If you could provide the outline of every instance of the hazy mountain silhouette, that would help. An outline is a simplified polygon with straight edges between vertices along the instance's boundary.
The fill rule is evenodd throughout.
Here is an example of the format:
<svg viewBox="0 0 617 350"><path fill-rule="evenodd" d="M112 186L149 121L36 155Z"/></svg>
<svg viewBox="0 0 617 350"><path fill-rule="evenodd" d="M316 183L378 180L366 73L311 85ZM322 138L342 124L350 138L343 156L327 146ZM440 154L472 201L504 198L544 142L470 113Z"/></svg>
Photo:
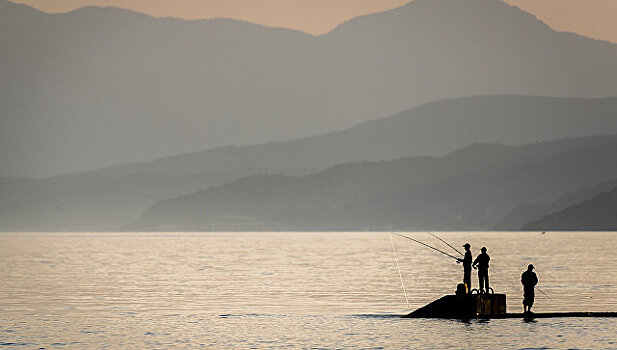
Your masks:
<svg viewBox="0 0 617 350"><path fill-rule="evenodd" d="M418 0L398 9L353 19L324 36L312 36L290 30L270 28L231 20L184 21L175 19L157 19L128 11L110 8L87 8L55 16L0 0L0 126L0 158L2 175L39 176L96 168L110 164L144 160L226 145L238 145L294 139L342 129L379 116L387 116L425 102L446 98L487 94L519 94L580 97L617 96L617 45L569 34L555 32L530 15L497 0Z"/></svg>
<svg viewBox="0 0 617 350"><path fill-rule="evenodd" d="M301 177L275 175L254 176L238 180L230 184L157 203L130 229L231 230L243 229L266 230L359 230L363 229L450 230L485 229L493 227L515 208L526 203L550 202L564 194L585 186L606 182L617 177L617 137L609 136L563 140L520 146L509 146L488 144L471 146L443 157L405 158L391 161L355 163L335 166L317 174Z"/></svg>
<svg viewBox="0 0 617 350"><path fill-rule="evenodd" d="M617 98L595 99L575 99L520 96L480 96L432 102L397 114L393 116L362 123L343 131L295 140L237 147L232 146L162 158L156 161L118 166L99 171L98 174L108 172L116 174L143 172L170 174L217 174L220 180L229 181L248 175L259 173L291 175L307 175L337 164L368 160L388 160L402 157L442 155L474 143L500 143L517 145L560 138L600 135L617 133Z"/></svg>
<svg viewBox="0 0 617 350"><path fill-rule="evenodd" d="M516 208L493 228L497 230L518 230L525 225L533 221L539 220L546 216L563 210L568 207L590 199L604 192L617 188L617 180L613 180L608 182L593 186L584 187L570 193L565 194L556 200L550 203L537 203L525 204Z"/></svg>
<svg viewBox="0 0 617 350"><path fill-rule="evenodd" d="M442 155L475 142L506 142L512 144L521 144L562 137L617 133L617 99L569 99L516 96L487 96L447 100L427 104L390 117L363 123L344 131L298 140L239 147L227 147L160 159L152 162L127 164L94 171L38 180L26 179L0 179L0 230L38 231L115 230L135 220L149 207L157 201L187 194L213 186L219 186L248 175L259 174L306 175L316 173L334 165L367 160L374 161L429 154ZM515 226L517 228L529 220L524 220ZM454 168L447 171L460 171Z"/></svg>
<svg viewBox="0 0 617 350"><path fill-rule="evenodd" d="M575 231L617 231L617 187L609 191L604 192L592 198L568 207L560 211L553 213L535 221L528 223L521 228L523 230L552 230Z"/></svg>

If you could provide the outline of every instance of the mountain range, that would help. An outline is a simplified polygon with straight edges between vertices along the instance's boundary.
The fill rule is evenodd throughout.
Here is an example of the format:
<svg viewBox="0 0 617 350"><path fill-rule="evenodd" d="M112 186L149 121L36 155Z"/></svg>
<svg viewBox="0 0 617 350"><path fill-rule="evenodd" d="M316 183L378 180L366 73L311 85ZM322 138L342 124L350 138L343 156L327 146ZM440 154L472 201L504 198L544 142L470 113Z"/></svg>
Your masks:
<svg viewBox="0 0 617 350"><path fill-rule="evenodd" d="M567 33L556 32L533 16L498 0L417 0L394 10L353 19L321 37L225 19L189 21L166 18L159 19L124 10L109 8L85 8L64 14L46 14L25 6L0 0L0 163L2 176L40 177L99 168L107 165L148 160L228 145L244 145L295 139L342 130L362 122L391 115L428 102L451 98L490 94L577 97L617 96L617 45ZM449 146L435 152L451 151Z"/></svg>
<svg viewBox="0 0 617 350"><path fill-rule="evenodd" d="M559 211L554 212L526 224L521 228L524 230L538 230L579 231L617 231L617 185L610 190L599 194L582 202L571 205Z"/></svg>
<svg viewBox="0 0 617 350"><path fill-rule="evenodd" d="M569 192L617 179L617 136L605 136L568 139L518 146L491 144L472 145L442 157L403 158L390 161L353 163L335 166L315 174L301 177L278 175L262 175L243 178L230 184L159 202L149 209L130 229L151 230L389 230L488 230L493 228L518 207L531 203L549 203Z"/></svg>
<svg viewBox="0 0 617 350"><path fill-rule="evenodd" d="M519 230L550 230L556 230L556 227L545 226L544 223L534 226L533 222L542 221L546 217L562 211L573 206L576 206L601 194L617 188L617 179L595 185L583 187L572 192L566 193L550 203L527 203L518 207L513 210L498 224L493 229L510 231ZM576 221L577 216L572 216L568 222ZM594 230L590 227L580 230ZM592 225L597 228L599 226ZM606 227L605 230L610 230Z"/></svg>
<svg viewBox="0 0 617 350"><path fill-rule="evenodd" d="M270 174L304 176L317 173L335 165L363 161L384 161L405 157L435 154L442 155L477 142L489 143L506 142L512 146L566 137L577 137L617 133L617 99L572 99L517 96L481 96L440 101L417 107L390 117L362 123L347 130L298 140L239 147L227 147L165 158L150 162L119 165L95 171L38 179L0 178L0 231L114 231L138 220L145 210L158 201L190 194L214 186L221 186L244 177L259 174ZM529 220L539 218L541 211L533 210L518 220L506 220L500 228L509 229L518 228Z"/></svg>

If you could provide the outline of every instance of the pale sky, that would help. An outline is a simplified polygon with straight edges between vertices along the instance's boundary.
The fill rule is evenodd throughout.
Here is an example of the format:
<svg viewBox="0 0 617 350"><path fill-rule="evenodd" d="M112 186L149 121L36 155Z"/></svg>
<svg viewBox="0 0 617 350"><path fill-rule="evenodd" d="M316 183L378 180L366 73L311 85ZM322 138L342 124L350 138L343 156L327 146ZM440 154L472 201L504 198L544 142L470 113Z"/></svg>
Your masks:
<svg viewBox="0 0 617 350"><path fill-rule="evenodd" d="M359 15L382 11L403 5L410 0L11 0L14 2L27 4L47 12L64 12L86 6L111 6L129 9L158 17L175 17L187 19L200 19L222 17L238 19L270 26L290 28L314 34L326 33L341 23ZM505 0L507 3L518 6L536 16L558 31L568 31L599 39L617 42L617 0Z"/></svg>

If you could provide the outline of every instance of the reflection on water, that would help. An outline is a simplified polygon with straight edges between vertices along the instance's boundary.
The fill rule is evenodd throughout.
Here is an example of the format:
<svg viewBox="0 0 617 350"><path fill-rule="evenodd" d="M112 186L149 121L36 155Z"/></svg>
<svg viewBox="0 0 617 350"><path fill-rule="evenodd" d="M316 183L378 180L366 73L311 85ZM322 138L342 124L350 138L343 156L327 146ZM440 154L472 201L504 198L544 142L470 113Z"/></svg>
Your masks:
<svg viewBox="0 0 617 350"><path fill-rule="evenodd" d="M617 322L610 319L555 319L526 323L521 320L498 320L465 323L447 320L402 320L396 317L453 291L462 276L462 267L452 260L405 239L394 238L402 274L411 307L406 306L388 234L340 233L306 234L277 233L273 234L192 234L0 235L0 345L15 347L167 347L171 346L256 347L376 347L409 346L430 348L483 346L512 348L543 347L617 348L612 330ZM536 233L444 233L439 236L457 247L469 241L474 257L484 245L491 256L491 286L498 292L508 294L508 312L522 312L520 275L529 263L534 263L540 281L539 286L551 299L537 293L534 311L617 311L616 233L552 233ZM428 234L417 233L412 236L445 250L450 249ZM474 274L472 282L477 286L477 278Z"/></svg>

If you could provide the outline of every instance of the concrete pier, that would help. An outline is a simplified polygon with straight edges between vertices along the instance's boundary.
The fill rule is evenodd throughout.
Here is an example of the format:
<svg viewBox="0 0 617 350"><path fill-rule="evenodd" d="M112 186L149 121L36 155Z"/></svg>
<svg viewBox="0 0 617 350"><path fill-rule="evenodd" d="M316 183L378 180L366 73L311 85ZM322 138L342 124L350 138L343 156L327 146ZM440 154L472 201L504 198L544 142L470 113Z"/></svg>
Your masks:
<svg viewBox="0 0 617 350"><path fill-rule="evenodd" d="M489 318L495 318L493 319L502 318L518 318L525 319L548 318L586 318L590 317L597 318L613 318L617 317L617 312L562 312L540 313L535 313L508 313L504 315L495 315Z"/></svg>
<svg viewBox="0 0 617 350"><path fill-rule="evenodd" d="M430 303L430 304L418 309L402 317L409 318L458 318L462 319L483 318L494 318L494 316L500 316L503 318L506 314L506 294L466 294L464 295L447 295Z"/></svg>
<svg viewBox="0 0 617 350"><path fill-rule="evenodd" d="M466 294L464 295L447 295L428 304L406 315L401 316L404 318L437 318L460 319L509 319L513 318L526 319L555 318L613 318L617 317L617 312L559 312L537 313L506 313L506 294Z"/></svg>

